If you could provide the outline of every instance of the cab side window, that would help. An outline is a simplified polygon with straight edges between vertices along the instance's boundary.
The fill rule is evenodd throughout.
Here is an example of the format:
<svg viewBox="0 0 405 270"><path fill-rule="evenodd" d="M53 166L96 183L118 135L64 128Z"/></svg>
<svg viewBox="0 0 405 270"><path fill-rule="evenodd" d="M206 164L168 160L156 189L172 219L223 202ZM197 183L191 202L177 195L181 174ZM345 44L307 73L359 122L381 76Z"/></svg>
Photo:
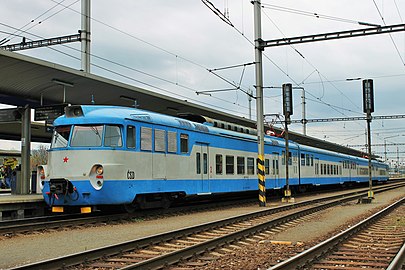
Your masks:
<svg viewBox="0 0 405 270"><path fill-rule="evenodd" d="M126 142L127 148L135 148L136 146L136 128L133 126L129 125L128 127L127 125Z"/></svg>
<svg viewBox="0 0 405 270"><path fill-rule="evenodd" d="M188 153L189 149L188 144L188 135L186 134L180 134L180 152L183 153Z"/></svg>
<svg viewBox="0 0 405 270"><path fill-rule="evenodd" d="M106 125L105 129L104 144L105 146L120 147L122 146L122 142L121 131L120 127L115 125Z"/></svg>

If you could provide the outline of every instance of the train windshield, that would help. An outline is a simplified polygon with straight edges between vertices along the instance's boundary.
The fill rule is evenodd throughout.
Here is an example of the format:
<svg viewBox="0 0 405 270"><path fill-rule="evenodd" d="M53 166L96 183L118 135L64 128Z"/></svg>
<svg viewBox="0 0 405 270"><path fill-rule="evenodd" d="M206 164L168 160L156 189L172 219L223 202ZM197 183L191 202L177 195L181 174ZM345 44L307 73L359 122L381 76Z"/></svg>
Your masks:
<svg viewBox="0 0 405 270"><path fill-rule="evenodd" d="M103 139L104 137L104 146L109 147L122 147L122 136L121 127L118 125L77 125L73 126L60 126L56 127L52 139L51 148L63 148L68 147L70 137L70 147L98 147L102 146Z"/></svg>
<svg viewBox="0 0 405 270"><path fill-rule="evenodd" d="M71 129L71 126L59 126L55 128L51 144L51 148L60 148L67 147L68 143L68 141Z"/></svg>
<svg viewBox="0 0 405 270"><path fill-rule="evenodd" d="M71 139L70 146L75 147L92 147L101 146L102 142L102 136L104 128L104 126L102 125L85 125L81 126L74 126Z"/></svg>

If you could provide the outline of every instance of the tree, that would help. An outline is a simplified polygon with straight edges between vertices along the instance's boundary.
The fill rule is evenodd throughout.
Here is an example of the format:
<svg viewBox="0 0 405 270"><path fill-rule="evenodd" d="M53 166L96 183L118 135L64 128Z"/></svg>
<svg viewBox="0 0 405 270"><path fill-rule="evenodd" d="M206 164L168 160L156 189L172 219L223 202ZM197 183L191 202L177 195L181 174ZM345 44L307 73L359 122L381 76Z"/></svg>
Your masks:
<svg viewBox="0 0 405 270"><path fill-rule="evenodd" d="M32 171L36 171L38 165L46 165L47 163L48 153L48 149L46 146L42 145L40 145L38 149L32 150L31 157L31 169Z"/></svg>

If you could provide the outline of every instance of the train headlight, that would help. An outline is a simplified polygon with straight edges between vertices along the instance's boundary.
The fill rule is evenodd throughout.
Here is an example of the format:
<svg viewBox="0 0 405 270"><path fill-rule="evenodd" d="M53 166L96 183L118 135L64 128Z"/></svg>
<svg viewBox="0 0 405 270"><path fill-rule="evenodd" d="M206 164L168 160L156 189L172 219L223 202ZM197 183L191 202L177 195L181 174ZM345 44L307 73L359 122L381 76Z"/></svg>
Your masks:
<svg viewBox="0 0 405 270"><path fill-rule="evenodd" d="M102 165L98 164L92 166L90 173L90 182L92 185L96 190L100 190L103 186L104 179L103 172L104 174L104 169Z"/></svg>
<svg viewBox="0 0 405 270"><path fill-rule="evenodd" d="M95 169L96 174L98 175L102 175L103 173L103 167L100 165L98 165Z"/></svg>
<svg viewBox="0 0 405 270"><path fill-rule="evenodd" d="M47 165L41 165L37 166L37 190L42 190L44 186L46 175L46 171Z"/></svg>
<svg viewBox="0 0 405 270"><path fill-rule="evenodd" d="M38 174L40 177L40 179L44 179L45 177L45 172L43 167L41 166L39 166L38 169Z"/></svg>

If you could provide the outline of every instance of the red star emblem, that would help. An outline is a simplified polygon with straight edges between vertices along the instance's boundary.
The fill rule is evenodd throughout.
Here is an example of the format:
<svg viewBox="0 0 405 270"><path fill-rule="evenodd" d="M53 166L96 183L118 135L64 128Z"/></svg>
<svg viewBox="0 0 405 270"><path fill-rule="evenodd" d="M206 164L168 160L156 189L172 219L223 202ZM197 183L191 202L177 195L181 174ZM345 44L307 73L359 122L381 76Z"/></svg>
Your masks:
<svg viewBox="0 0 405 270"><path fill-rule="evenodd" d="M63 160L64 163L67 163L69 159L68 157L64 157Z"/></svg>

